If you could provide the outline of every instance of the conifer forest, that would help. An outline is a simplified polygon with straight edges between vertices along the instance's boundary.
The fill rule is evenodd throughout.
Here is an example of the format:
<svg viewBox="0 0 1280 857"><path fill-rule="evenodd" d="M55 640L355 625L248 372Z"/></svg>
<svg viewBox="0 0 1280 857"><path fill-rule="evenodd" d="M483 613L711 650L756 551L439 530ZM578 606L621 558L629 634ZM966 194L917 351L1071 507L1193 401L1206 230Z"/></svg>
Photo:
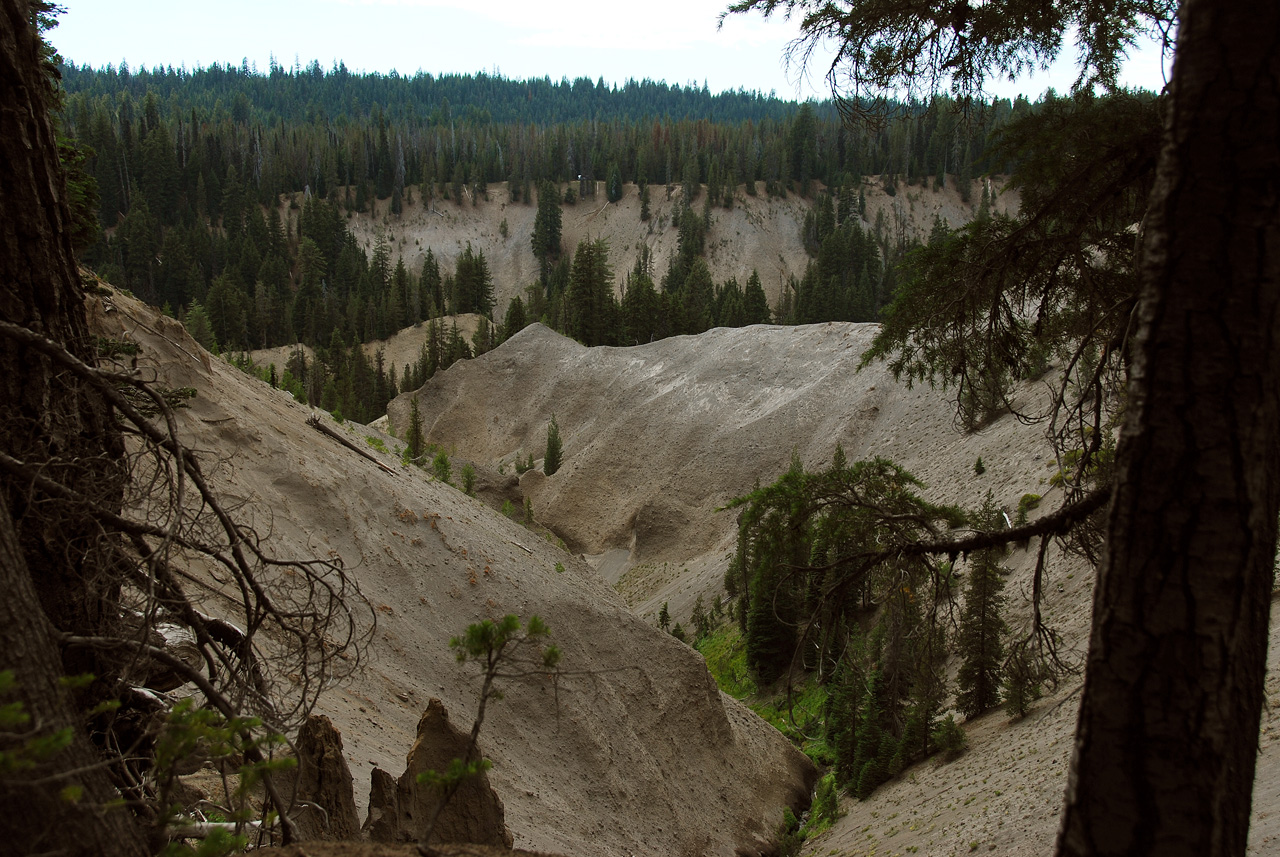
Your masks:
<svg viewBox="0 0 1280 857"><path fill-rule="evenodd" d="M305 68L274 65L265 73L226 64L194 70L62 67L64 132L79 148L78 171L96 180L97 198L81 200L95 212L98 228L83 236L82 260L102 276L182 319L206 345L231 353L301 342L318 350L313 366L299 352L287 379L313 402L356 419L373 419L399 390L415 388L438 369L490 348L539 319L588 345L643 343L669 335L764 322L872 321L892 295L893 265L909 247L874 235L859 211L862 177L875 175L885 186L951 182L966 195L978 174L1007 172L1011 165L993 160L991 143L1004 124L1037 108L1025 100L996 100L961 112L945 97L904 106L878 128L851 126L831 102L798 104L745 91L719 93L646 80L615 86L589 80L509 80L491 75L361 74L313 63ZM446 268L428 246L422 264L407 265L382 239L367 253L347 228L352 213L377 211L395 218L414 199L428 207L438 200L481 206L502 202L538 207L534 233L527 237L541 274L505 306L494 306L492 275L482 251L468 250ZM716 210L733 205L734 194L802 195L814 202L802 239L813 261L782 304L770 307L758 277L715 283L701 257ZM645 202L653 189L680 188L679 251L664 272L641 260L631 271L614 272L605 243L562 246L561 207L600 193L612 198L633 183ZM464 342L446 322L437 322L416 366L378 366L355 347L420 322L474 311L493 322L475 341Z"/></svg>

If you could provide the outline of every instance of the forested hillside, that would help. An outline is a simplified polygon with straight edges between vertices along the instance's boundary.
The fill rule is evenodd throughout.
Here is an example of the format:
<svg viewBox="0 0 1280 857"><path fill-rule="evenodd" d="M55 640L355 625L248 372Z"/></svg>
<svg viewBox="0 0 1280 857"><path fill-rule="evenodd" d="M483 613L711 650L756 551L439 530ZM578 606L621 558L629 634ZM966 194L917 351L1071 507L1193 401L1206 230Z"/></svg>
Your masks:
<svg viewBox="0 0 1280 857"><path fill-rule="evenodd" d="M850 129L829 104L798 104L747 92L721 93L645 81L613 87L583 79L514 81L499 77L359 74L313 65L289 70L274 64L268 73L217 65L195 70L63 67L65 131L84 151L79 165L102 231L86 238L83 260L105 277L184 320L207 347L238 351L302 342L320 350L318 362L293 366L290 380L314 396L328 385L365 391L343 409L348 416L372 419L405 382L419 384L443 364L486 350L537 319L588 344L630 344L722 326L768 322L869 321L893 295L892 265L915 237L869 221L865 177L889 195L906 186L952 187L968 203L975 175L1008 167L989 158L993 137L1010 119L1034 109L1027 101L997 101L961 114L946 98L902 107L895 119L876 129ZM813 259L806 273L778 286L771 308L757 273L716 282L705 261L720 214L753 198L781 199L790 195L804 198L808 211L792 239ZM530 215L503 217L502 236L529 258L529 282L501 283L496 301L493 268L482 247L403 249L383 233L362 243L352 232L361 215L373 214L392 226L408 212L488 206L527 206ZM627 192L639 196L639 223L653 218L652 194L675 205L655 218L679 235L661 270L645 252L618 271L619 250L595 237L569 247L562 236L562 213L583 202L602 207ZM437 316L479 312L495 323L470 343L451 342L423 354L410 373L371 364L353 347Z"/></svg>

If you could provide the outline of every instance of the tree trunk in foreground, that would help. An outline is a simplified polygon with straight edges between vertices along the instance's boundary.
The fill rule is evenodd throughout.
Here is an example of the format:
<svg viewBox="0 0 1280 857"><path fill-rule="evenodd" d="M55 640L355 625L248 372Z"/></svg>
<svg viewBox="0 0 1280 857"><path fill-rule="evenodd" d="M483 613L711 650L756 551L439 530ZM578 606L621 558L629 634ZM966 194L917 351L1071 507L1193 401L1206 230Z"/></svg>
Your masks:
<svg viewBox="0 0 1280 857"><path fill-rule="evenodd" d="M1280 198L1276 154L1280 133L1280 4L1187 0L1182 8L1165 141L1146 227L1137 347L1106 544L1095 593L1093 627L1072 769L1058 844L1059 855L1243 855L1246 849L1263 688L1280 494Z"/></svg>
<svg viewBox="0 0 1280 857"><path fill-rule="evenodd" d="M110 857L147 854L130 811L106 806L120 797L113 787L83 729L82 716L59 681L63 673L51 627L39 605L24 558L20 552L7 505L0 494L0 668L15 672L17 697L31 722L26 726L42 738L69 728L71 743L46 762L0 779L0 853L77 855ZM81 790L73 798L62 793L68 786ZM0 746L11 751L15 743L6 740ZM10 695L0 702L14 701Z"/></svg>
<svg viewBox="0 0 1280 857"><path fill-rule="evenodd" d="M40 495L25 481L0 471L0 669L13 669L18 687L0 703L21 702L31 722L13 731L45 736L69 728L71 744L32 769L6 774L0 781L0 853L133 855L146 853L137 826L128 810L106 808L118 795L87 736L82 712L58 682L63 673L93 672L108 680L114 670L89 653L61 662L53 626L93 634L117 619L114 596L120 577L104 560L114 552L114 542L88 517ZM70 236L70 213L53 129L48 116L51 90L40 63L39 42L26 0L0 0L0 287L0 320L24 327L62 345L82 359L93 360ZM124 475L120 434L101 398L56 372L50 362L0 334L0 450L108 506L120 503ZM0 734L0 750L22 748L28 735ZM82 790L76 803L61 791L70 785Z"/></svg>

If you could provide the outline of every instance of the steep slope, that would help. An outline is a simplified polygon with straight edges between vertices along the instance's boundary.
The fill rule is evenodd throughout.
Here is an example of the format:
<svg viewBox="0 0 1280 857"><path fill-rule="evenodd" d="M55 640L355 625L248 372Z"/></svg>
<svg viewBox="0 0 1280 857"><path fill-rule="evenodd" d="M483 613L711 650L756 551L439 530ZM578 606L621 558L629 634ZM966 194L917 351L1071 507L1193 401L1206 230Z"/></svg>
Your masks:
<svg viewBox="0 0 1280 857"><path fill-rule="evenodd" d="M404 328L385 340L376 340L363 345L362 350L372 362L380 350L383 354L384 366L396 369L398 382L405 366L415 364L429 333L428 322L423 322ZM305 344L251 350L248 355L255 365L261 367L276 366L278 372L282 372L295 350L301 348L309 362L315 359L315 350ZM456 325L460 337L471 343L481 325L488 320L478 314L463 314L455 316L445 316L437 319L442 331L448 336Z"/></svg>
<svg viewBox="0 0 1280 857"><path fill-rule="evenodd" d="M950 402L937 392L897 385L880 363L858 370L876 326L833 323L789 328L768 326L713 330L696 337L677 337L634 348L585 348L541 326L530 327L490 354L452 367L416 392L429 440L476 461L509 469L518 458L542 455L547 424L554 412L564 441L563 468L549 479L530 471L520 481L539 521L551 527L574 552L588 554L641 615L652 616L664 601L682 621L697 594L715 597L737 532L732 514L715 510L785 470L793 453L810 468L828 463L838 443L851 459L880 456L894 459L927 483L930 496L953 502L979 503L974 491L989 488L1011 509L1025 492L1051 493L1042 483L1050 465L1038 428L1009 419L971 436L956 432ZM410 396L402 394L387 410L399 437L407 424ZM988 473L975 482L972 465L982 455Z"/></svg>
<svg viewBox="0 0 1280 857"><path fill-rule="evenodd" d="M340 557L372 603L378 623L368 667L346 685L327 693L319 707L341 730L362 803L374 765L398 775L429 697L439 697L457 722L468 723L476 701L475 671L455 662L447 641L471 622L508 613L541 616L550 625L569 674L555 687L536 679L508 685L505 699L491 706L481 745L494 764L489 778L506 807L506 822L518 846L577 855L757 853L767 847L783 805L804 802L814 775L808 761L754 715L718 692L697 654L636 618L587 565L472 499L386 456L389 473L306 427L307 409L202 351L177 323L122 295L90 299L90 313L99 332L140 342L139 368L169 387L191 386L199 393L177 418L221 493L263 535L276 555ZM364 428L347 425L353 443L363 444Z"/></svg>
<svg viewBox="0 0 1280 857"><path fill-rule="evenodd" d="M588 349L536 325L480 359L457 365L389 407L392 425L404 426L411 396L416 394L431 440L493 467L542 450L552 411L564 441L565 464L551 478L530 471L519 482L540 520L600 567L640 614L652 621L664 600L683 622L696 595L716 597L735 537L732 513L713 511L729 499L781 474L793 453L809 467L825 464L839 442L851 460L878 455L891 458L923 480L928 498L976 506L988 490L1009 510L1025 492L1046 495L1038 513L1057 507L1057 492L1047 481L1056 468L1040 429L1007 415L975 434L957 432L950 402L936 390L900 386L876 363L859 371L858 363L875 330L873 325L828 324L720 330L624 349ZM804 848L806 854L1049 854L1053 847L1074 733L1081 678L1069 674L1018 723L997 711L965 724L971 748L954 763L922 762L862 802L842 800L847 816ZM1094 572L1079 560L1051 548L1045 581L1044 614L1061 637L1067 662L1081 664L1089 633ZM1280 837L1280 672L1269 672L1249 853L1272 854ZM1025 627L1036 551L1022 548L1007 558L1010 624ZM1032 411L1045 397L1044 385L1031 382L1018 392L1019 405ZM1271 663L1280 657L1280 628L1273 624Z"/></svg>
<svg viewBox="0 0 1280 857"><path fill-rule="evenodd" d="M484 253L494 279L497 312L503 313L509 301L538 279L538 267L530 245L537 206L508 202L505 187L491 187L488 200L456 202L436 199L428 210L417 197L397 216L389 213L389 200L376 203L372 213L353 214L347 226L369 253L380 233L389 242L393 258L400 256L411 270L419 273L426 250L431 248L443 271L451 271L467 244ZM815 198L765 196L762 181L754 197L738 187L733 208L712 207L712 227L707 236L707 262L717 284L735 276L742 285L755 269L772 304L789 278L802 276L808 260L801 242L802 225ZM677 229L673 221L683 193L679 186L650 185L651 219L642 222L638 187L628 183L619 202L607 204L602 181L596 196L562 208L562 233L564 249L572 253L581 240L605 239L610 244L610 258L618 289L645 245L652 254L653 269L660 278L677 249ZM874 234L878 224L886 240L926 239L937 216L954 227L970 221L981 193L976 182L968 204L951 184L941 190L901 184L893 197L871 176L861 185L867 201L863 227ZM995 205L999 211L1017 210L1017 192L1004 191ZM705 195L693 201L694 208L701 211Z"/></svg>

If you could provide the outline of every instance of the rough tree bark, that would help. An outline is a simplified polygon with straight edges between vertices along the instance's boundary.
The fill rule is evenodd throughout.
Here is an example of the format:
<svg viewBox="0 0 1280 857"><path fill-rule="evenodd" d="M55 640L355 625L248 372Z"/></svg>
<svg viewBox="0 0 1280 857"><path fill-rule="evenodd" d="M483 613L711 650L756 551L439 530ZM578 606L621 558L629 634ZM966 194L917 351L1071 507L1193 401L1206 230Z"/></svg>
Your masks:
<svg viewBox="0 0 1280 857"><path fill-rule="evenodd" d="M115 617L103 608L120 583L102 563L114 550L92 520L77 520L18 480L0 474L0 669L16 671L18 699L32 718L29 728L41 734L71 726L74 741L47 763L0 781L5 812L0 813L0 849L24 853L131 855L146 852L129 812L103 808L117 797L86 735L80 713L57 681L65 673L102 672L94 655L79 655L62 662L52 636L54 627L96 634ZM90 345L69 227L71 216L48 109L52 92L41 63L38 39L26 0L0 0L0 305L0 320L19 324L65 346L82 359L90 358ZM122 493L121 438L102 399L56 373L48 361L0 335L0 399L6 411L0 423L0 448L11 456L36 465L100 502L118 503ZM79 804L70 804L57 793L68 784L84 788Z"/></svg>
<svg viewBox="0 0 1280 857"><path fill-rule="evenodd" d="M52 90L41 64L39 42L24 0L5 0L0 5L0 191L5 213L0 220L0 319L25 327L61 345L84 362L94 362L83 305L84 299L71 242L70 214L54 131L48 115ZM118 505L125 479L122 440L102 399L75 382L58 377L47 359L0 337L0 400L6 403L6 419L0 422L0 443L14 457L29 463L64 462L49 474L83 494L111 506ZM13 519L25 521L19 532L21 547L34 571L41 573L36 588L47 613L61 629L94 634L102 629L101 604L112 597L118 582L99 572L110 549L91 520L72 521L41 505L27 486L5 478L3 486Z"/></svg>
<svg viewBox="0 0 1280 857"><path fill-rule="evenodd" d="M1263 688L1280 494L1280 195L1275 151L1280 135L1280 4L1187 0L1182 8L1165 141L1146 227L1137 355L1132 374L1129 408L1118 452L1118 473L1095 597L1093 627L1075 750L1058 845L1059 855L1243 855L1246 849Z"/></svg>
<svg viewBox="0 0 1280 857"><path fill-rule="evenodd" d="M43 737L63 729L71 729L71 744L47 762L0 780L0 852L20 854L99 855L126 857L148 853L130 813L124 808L107 809L107 804L119 798L85 733L79 712L59 680L63 673L51 627L39 605L24 556L20 553L7 505L0 494L0 618L0 667L15 671L18 697L30 719L29 731ZM62 791L69 786L84 790L74 802L63 797Z"/></svg>

